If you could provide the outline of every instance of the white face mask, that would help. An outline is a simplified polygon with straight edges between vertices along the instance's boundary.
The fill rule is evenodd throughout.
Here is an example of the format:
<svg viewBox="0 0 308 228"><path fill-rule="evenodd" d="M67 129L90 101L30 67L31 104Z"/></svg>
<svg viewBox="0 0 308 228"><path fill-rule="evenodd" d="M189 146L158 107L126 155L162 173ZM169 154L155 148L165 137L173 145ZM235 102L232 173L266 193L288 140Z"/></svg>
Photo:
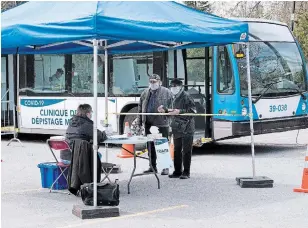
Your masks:
<svg viewBox="0 0 308 228"><path fill-rule="evenodd" d="M181 87L177 86L175 87L171 87L170 89L173 95L175 95L179 93L181 89Z"/></svg>
<svg viewBox="0 0 308 228"><path fill-rule="evenodd" d="M150 89L153 90L157 90L159 87L159 83L157 82L153 84L151 82L150 85Z"/></svg>

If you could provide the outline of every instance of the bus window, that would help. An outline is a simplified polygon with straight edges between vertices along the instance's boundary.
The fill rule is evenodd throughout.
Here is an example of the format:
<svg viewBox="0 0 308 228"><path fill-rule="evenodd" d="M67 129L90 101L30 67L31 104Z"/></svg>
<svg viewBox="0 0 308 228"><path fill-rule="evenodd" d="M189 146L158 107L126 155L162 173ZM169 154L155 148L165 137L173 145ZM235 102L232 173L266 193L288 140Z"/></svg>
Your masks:
<svg viewBox="0 0 308 228"><path fill-rule="evenodd" d="M306 89L305 77L302 59L298 50L296 43L273 42L261 41L259 42L250 42L250 66L251 82L252 96L258 96L262 93L264 97L270 97L280 95L284 96L290 94L298 93L298 90L305 91ZM241 86L241 95L248 96L248 89L246 72L247 72L246 58L241 59L237 59L237 62L240 76ZM235 51L242 47L237 44L234 45Z"/></svg>
<svg viewBox="0 0 308 228"><path fill-rule="evenodd" d="M112 93L116 96L127 96L135 94L141 94L144 89L148 87L149 84L148 79L149 75L153 74L153 57L152 53L150 53L145 55L143 54L124 56L126 55L118 56L113 56L112 61L113 71L112 69L113 81Z"/></svg>
<svg viewBox="0 0 308 228"><path fill-rule="evenodd" d="M64 65L65 59L64 55L34 55L34 64L33 71L28 73L27 77L28 83L28 87L31 83L31 88L37 92L46 92L50 91L55 92L59 92L61 93L65 91L65 72Z"/></svg>
<svg viewBox="0 0 308 228"><path fill-rule="evenodd" d="M185 78L185 73L184 60L182 50L169 50L168 52L167 65L166 63L167 71L167 78L168 80L166 84L168 88L169 87L170 87L170 81L176 77L184 82Z"/></svg>
<svg viewBox="0 0 308 228"><path fill-rule="evenodd" d="M4 100L6 100L7 82L7 57L1 57L1 98Z"/></svg>
<svg viewBox="0 0 308 228"><path fill-rule="evenodd" d="M86 93L93 93L93 55L91 54L75 54L77 55L72 55L72 71L71 75L72 79L72 92L81 94ZM104 92L105 87L104 82L104 61L103 63L104 56L102 55L98 55L98 65L97 69L98 73L97 88L98 94L103 94Z"/></svg>
<svg viewBox="0 0 308 228"><path fill-rule="evenodd" d="M8 101L9 97L7 92L8 88L7 78L8 74L7 76L8 71L7 66L7 57L3 56L1 58L1 101ZM1 102L1 119L2 121L6 119L7 118L6 113L6 112L8 108L8 103Z"/></svg>
<svg viewBox="0 0 308 228"><path fill-rule="evenodd" d="M177 78L178 78L184 81L185 77L184 59L183 58L182 50L176 50L177 54L176 56L177 58Z"/></svg>
<svg viewBox="0 0 308 228"><path fill-rule="evenodd" d="M194 48L190 49L187 49L186 66L187 64L187 88L189 93L192 94L196 93L200 93L204 94L205 93L205 89L204 84L205 86L205 49L203 48Z"/></svg>
<svg viewBox="0 0 308 228"><path fill-rule="evenodd" d="M234 79L231 65L230 60L227 49L225 46L220 46L218 49L218 65L217 63L218 69L218 75L217 79L218 87L218 92L221 93L231 94L234 93Z"/></svg>
<svg viewBox="0 0 308 228"><path fill-rule="evenodd" d="M174 70L175 72L174 65L174 52L173 50L169 50L168 53L168 63L166 67L167 67L167 78L169 79L173 79L175 75L174 72L175 74ZM168 85L169 87L169 84Z"/></svg>

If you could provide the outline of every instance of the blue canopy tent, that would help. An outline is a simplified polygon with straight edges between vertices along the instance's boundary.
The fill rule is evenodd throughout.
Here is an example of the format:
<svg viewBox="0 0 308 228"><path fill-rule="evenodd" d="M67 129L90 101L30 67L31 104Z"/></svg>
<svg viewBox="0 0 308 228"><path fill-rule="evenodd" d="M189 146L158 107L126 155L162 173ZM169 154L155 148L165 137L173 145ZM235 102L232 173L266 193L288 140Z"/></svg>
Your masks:
<svg viewBox="0 0 308 228"><path fill-rule="evenodd" d="M158 42L154 47L175 46L179 43L187 42L190 43L208 43L217 44L247 41L248 24L242 22L229 20L210 14L204 13L174 2L100 2L93 1L89 2L29 2L17 7L2 13L2 50L8 48L27 47L42 47L45 45L60 43L68 43L76 41L96 40L107 40L117 42L125 40L136 41L143 44L153 45L148 42ZM133 49L142 49L145 45L134 45ZM65 45L61 47L63 51ZM21 49L18 53L22 54Z"/></svg>
<svg viewBox="0 0 308 228"><path fill-rule="evenodd" d="M105 53L105 69L108 69L108 54L113 53L141 52L218 45L248 41L248 23L225 19L211 14L201 12L174 2L128 2L110 1L106 2L94 1L87 2L29 2L2 13L2 19L1 52L7 54L27 54L88 53L94 53L94 77L93 81L97 81L97 53ZM94 132L94 153L97 153L97 84L93 82L94 104L93 108ZM108 83L107 71L105 71L105 94L106 98L105 109L107 121L108 112L107 99ZM94 188L96 191L96 172L94 172ZM94 190L94 205L96 206L97 195ZM248 68L248 80L250 80L250 73ZM247 44L247 52L250 49Z"/></svg>

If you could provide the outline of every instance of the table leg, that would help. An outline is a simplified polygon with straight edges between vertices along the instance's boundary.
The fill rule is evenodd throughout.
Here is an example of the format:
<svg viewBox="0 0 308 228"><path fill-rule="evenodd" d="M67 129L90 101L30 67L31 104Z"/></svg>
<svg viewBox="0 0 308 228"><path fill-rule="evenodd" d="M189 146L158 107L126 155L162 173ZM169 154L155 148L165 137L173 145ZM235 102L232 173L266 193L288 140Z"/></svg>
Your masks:
<svg viewBox="0 0 308 228"><path fill-rule="evenodd" d="M149 159L150 167L152 170L157 180L158 184L158 189L160 189L160 180L157 175L157 174L152 165L151 158L151 146L148 146L148 155Z"/></svg>
<svg viewBox="0 0 308 228"><path fill-rule="evenodd" d="M136 168L136 154L135 145L134 148L134 152L133 150L134 156L134 167L132 172L127 186L128 188L128 194L130 194L130 184L135 172Z"/></svg>

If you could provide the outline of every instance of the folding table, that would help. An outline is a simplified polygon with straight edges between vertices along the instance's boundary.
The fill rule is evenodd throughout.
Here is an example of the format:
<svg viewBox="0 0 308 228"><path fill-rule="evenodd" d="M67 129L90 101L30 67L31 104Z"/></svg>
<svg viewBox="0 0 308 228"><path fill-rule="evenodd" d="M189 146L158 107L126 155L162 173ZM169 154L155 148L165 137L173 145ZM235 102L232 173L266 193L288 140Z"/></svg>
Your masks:
<svg viewBox="0 0 308 228"><path fill-rule="evenodd" d="M146 175L153 174L154 174L157 180L158 185L158 189L160 189L160 181L158 176L156 172L155 172L151 163L151 150L152 149L148 148L148 158L142 157L136 154L136 151L134 146L134 150L132 153L134 156L134 167L131 174L127 187L128 189L128 194L130 194L130 184L132 180L133 177ZM101 143L106 145L106 148L108 148L108 144L134 144L132 145L140 144L144 144L148 142L153 141L154 140L147 137L141 136L135 136L124 138L119 137L115 136L112 136L103 142ZM145 159L150 161L150 166L153 172L151 173L145 173L135 174L136 166L136 160L137 156L139 158Z"/></svg>

